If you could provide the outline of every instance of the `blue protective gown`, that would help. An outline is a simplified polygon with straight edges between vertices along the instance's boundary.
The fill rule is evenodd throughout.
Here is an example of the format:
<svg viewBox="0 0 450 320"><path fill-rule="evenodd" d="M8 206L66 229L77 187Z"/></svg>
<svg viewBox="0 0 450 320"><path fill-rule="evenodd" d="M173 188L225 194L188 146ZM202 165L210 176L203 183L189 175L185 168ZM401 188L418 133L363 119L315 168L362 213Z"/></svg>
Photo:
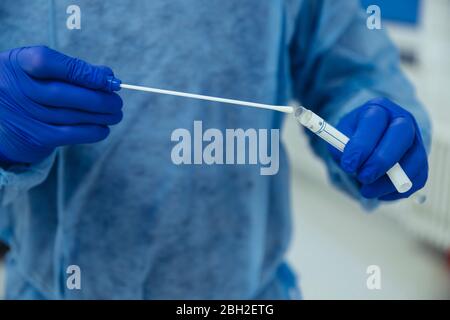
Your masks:
<svg viewBox="0 0 450 320"><path fill-rule="evenodd" d="M142 299L169 298L289 298L295 287L295 280L284 260L290 237L289 169L285 151L281 146L279 173L272 176L261 176L258 165L174 165L171 160L171 133L178 128L192 129L194 120L202 120L204 128L260 128L264 129L281 128L284 115L275 112L237 107L222 107L218 104L174 97L123 91L124 120L112 129L110 137L101 143L66 147L39 164L0 169L0 235L12 247L7 266L7 298L131 298ZM211 0L207 1L163 0L108 0L1 0L0 5L0 49L5 50L22 46L45 44L70 55L113 68L117 76L125 82L217 96L281 105L296 99L334 123L345 113L373 97L386 96L408 109L416 116L425 139L429 143L430 127L426 113L417 101L412 88L399 70L398 53L382 30L367 30L365 13L356 0L303 1L299 0ZM312 147L327 165L333 182L370 208L375 203L362 200L356 193L355 182L340 171L332 161L324 144L311 136ZM79 5L82 13L81 30L66 29L66 8L72 4ZM68 265L79 265L82 276L82 290L69 290L66 285Z"/></svg>

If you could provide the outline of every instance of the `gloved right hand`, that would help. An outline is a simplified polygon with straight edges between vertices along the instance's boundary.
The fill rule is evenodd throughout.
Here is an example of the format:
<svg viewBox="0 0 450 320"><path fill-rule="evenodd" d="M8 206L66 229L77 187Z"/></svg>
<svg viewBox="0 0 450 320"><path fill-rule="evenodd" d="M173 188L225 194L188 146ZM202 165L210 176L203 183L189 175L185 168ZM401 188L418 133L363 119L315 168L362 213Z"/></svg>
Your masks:
<svg viewBox="0 0 450 320"><path fill-rule="evenodd" d="M97 142L106 138L109 133L109 126L119 123L122 118L122 100L120 96L110 90L107 80L114 75L108 67L92 65L78 59L67 56L43 46L14 49L0 53L0 162L4 164L25 163L35 163L50 155L57 146Z"/></svg>

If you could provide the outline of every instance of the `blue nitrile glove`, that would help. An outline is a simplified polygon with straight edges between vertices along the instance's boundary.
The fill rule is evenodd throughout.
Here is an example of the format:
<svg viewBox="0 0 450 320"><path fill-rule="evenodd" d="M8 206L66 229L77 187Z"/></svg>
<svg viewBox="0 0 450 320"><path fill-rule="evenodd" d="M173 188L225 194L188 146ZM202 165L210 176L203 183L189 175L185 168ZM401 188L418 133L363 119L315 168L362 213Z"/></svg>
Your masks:
<svg viewBox="0 0 450 320"><path fill-rule="evenodd" d="M4 164L25 163L33 163L41 160L51 154L57 146L96 142L106 138L109 133L109 125L117 124L122 118L122 102L121 97L111 91L109 78L113 77L113 72L109 68L102 66L94 66L78 59L72 58L43 46L14 49L0 53L0 162Z"/></svg>
<svg viewBox="0 0 450 320"><path fill-rule="evenodd" d="M428 166L427 155L418 125L411 113L386 98L377 98L368 102L344 116L336 127L351 139L342 153L332 147L330 149L335 159L339 162L342 169L349 174L354 175L361 185L360 192L364 198L376 198L387 201L408 197L418 190L424 187L428 176ZM414 185L411 190L402 194L398 193L385 173L398 161Z"/></svg>

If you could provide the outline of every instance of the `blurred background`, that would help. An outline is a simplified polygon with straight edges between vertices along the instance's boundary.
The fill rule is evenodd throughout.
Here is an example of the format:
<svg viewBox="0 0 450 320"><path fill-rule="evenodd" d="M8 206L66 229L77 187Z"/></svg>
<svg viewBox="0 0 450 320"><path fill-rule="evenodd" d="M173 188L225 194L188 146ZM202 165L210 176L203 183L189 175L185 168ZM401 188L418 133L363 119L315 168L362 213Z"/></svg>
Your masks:
<svg viewBox="0 0 450 320"><path fill-rule="evenodd" d="M415 85L419 96L430 112L434 127L433 147L430 162L430 178L426 188L429 200L421 206L410 200L392 205L387 205L370 214L363 211L358 204L331 187L327 180L325 168L312 154L303 135L299 134L299 128L292 118L288 119L283 135L284 141L290 155L292 170L292 189L294 236L289 254L289 260L299 275L299 281L305 299L450 299L450 131L448 127L450 116L450 0L362 0L363 8L376 3L381 8L382 26L387 29L400 48L404 70ZM366 270L369 265L378 265L381 271L381 290L369 290L366 285L367 275ZM2 263L0 259L0 299L4 284ZM0 244L0 257L8 249Z"/></svg>
<svg viewBox="0 0 450 320"><path fill-rule="evenodd" d="M293 175L292 184L292 194L295 229L289 258L299 275L304 299L450 299L450 132L449 128L450 116L450 0L363 0L362 5L366 8L373 3L381 7L382 26L388 30L392 38L400 48L404 70L415 85L419 97L428 109L432 119L434 132L430 166L430 178L426 188L428 199L425 204L419 205L409 199L398 204L384 206L372 213L363 212L359 205L331 187L327 180L325 169L309 150L305 137L298 134L298 125L293 121L288 121L284 135L285 143L289 151ZM381 270L381 290L368 290L366 284L368 276L366 272L368 265L378 265ZM298 163L292 159L301 159Z"/></svg>

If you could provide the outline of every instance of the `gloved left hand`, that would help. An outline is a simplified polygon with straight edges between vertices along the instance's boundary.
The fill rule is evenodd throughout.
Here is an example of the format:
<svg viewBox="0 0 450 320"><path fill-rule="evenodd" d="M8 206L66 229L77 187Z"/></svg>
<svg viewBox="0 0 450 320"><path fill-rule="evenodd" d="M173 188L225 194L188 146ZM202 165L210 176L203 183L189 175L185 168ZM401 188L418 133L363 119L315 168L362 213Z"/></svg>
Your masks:
<svg viewBox="0 0 450 320"><path fill-rule="evenodd" d="M360 191L362 196L366 198L375 198L388 201L407 197L424 187L428 176L428 164L427 155L419 128L412 114L400 106L385 98L377 98L370 101L343 117L336 127L351 139L342 153L334 148L330 147L333 156L344 171L354 176L360 183ZM385 173L398 161L414 185L411 190L402 194L397 192L394 186Z"/></svg>
<svg viewBox="0 0 450 320"><path fill-rule="evenodd" d="M121 121L123 101L118 94L112 92L112 84L107 80L115 78L113 72L109 67L92 65L82 60L70 57L44 46L34 46L8 50L0 53L0 166L7 167L17 164L34 164L49 156L58 147L63 146L98 142L106 138L110 131L109 127Z"/></svg>

